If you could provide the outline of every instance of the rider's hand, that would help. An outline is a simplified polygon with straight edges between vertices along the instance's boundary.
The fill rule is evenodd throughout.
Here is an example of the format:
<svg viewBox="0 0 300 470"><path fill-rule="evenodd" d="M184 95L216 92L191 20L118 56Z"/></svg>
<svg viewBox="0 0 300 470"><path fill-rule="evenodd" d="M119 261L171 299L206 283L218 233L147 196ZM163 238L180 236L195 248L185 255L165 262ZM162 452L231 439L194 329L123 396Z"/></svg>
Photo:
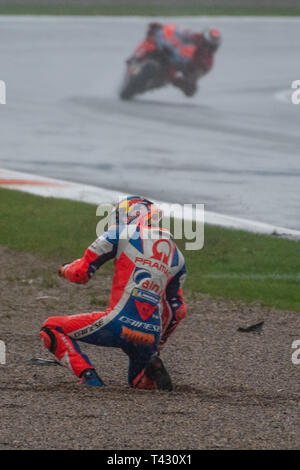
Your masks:
<svg viewBox="0 0 300 470"><path fill-rule="evenodd" d="M86 266L84 258L83 259L79 259L72 261L74 262L63 264L65 265L60 266L58 274L61 277L63 277L72 282L79 284L84 284L88 282L89 278L87 272L87 266Z"/></svg>
<svg viewBox="0 0 300 470"><path fill-rule="evenodd" d="M66 263L62 265L59 268L58 274L60 277L64 277L64 273L65 269L69 266L70 263Z"/></svg>
<svg viewBox="0 0 300 470"><path fill-rule="evenodd" d="M76 260L75 261L62 264L59 268L58 275L61 277L65 277L65 273L66 269L68 269L71 265L77 261L80 261L80 259Z"/></svg>

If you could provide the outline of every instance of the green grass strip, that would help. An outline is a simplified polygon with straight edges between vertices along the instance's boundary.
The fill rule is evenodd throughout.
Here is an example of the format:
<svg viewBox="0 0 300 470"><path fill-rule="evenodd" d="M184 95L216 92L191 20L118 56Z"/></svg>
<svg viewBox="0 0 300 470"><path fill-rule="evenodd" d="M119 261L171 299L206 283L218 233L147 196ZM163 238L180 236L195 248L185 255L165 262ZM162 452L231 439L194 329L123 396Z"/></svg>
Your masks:
<svg viewBox="0 0 300 470"><path fill-rule="evenodd" d="M300 7L210 7L190 6L154 5L140 4L130 3L132 4L96 5L91 4L83 5L62 5L40 4L12 4L8 3L4 5L0 5L0 15L58 15L87 16L99 15L108 16L164 16L168 17L173 16L203 16L210 15L214 16L218 15L239 16L300 16Z"/></svg>
<svg viewBox="0 0 300 470"><path fill-rule="evenodd" d="M191 291L209 294L213 297L219 297L250 302L259 301L262 305L283 309L300 311L300 259L299 254L300 242L220 228L212 226L205 226L205 247L199 251L184 251L188 272L186 287ZM21 192L1 188L0 193L0 244L18 251L35 253L43 257L57 260L58 264L81 257L88 246L96 237L96 227L99 219L96 215L96 205L61 199L44 198ZM111 272L113 266L109 265L104 268L104 272ZM178 241L179 246L183 247L183 241Z"/></svg>

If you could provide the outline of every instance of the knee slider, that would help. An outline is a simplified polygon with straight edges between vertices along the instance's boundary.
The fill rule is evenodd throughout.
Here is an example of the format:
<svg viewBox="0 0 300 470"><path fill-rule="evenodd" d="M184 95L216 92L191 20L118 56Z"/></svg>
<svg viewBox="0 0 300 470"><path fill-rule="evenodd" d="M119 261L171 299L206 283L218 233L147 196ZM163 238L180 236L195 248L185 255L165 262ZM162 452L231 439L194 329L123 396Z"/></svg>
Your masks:
<svg viewBox="0 0 300 470"><path fill-rule="evenodd" d="M57 340L54 333L47 327L42 327L42 329L40 331L40 338L41 338L43 342L45 347L52 353L55 353L57 346Z"/></svg>

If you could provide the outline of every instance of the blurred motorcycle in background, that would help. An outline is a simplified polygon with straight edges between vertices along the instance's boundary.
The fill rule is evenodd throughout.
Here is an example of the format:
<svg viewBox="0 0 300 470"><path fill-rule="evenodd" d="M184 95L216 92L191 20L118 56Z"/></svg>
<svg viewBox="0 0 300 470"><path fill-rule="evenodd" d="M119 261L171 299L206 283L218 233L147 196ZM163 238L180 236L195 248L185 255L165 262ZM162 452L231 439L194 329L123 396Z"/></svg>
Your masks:
<svg viewBox="0 0 300 470"><path fill-rule="evenodd" d="M156 23L151 23L146 38L140 43L126 63L126 71L120 92L120 99L129 100L136 95L171 84L181 89L186 96L193 96L197 90L197 80L211 70L214 60L214 55L219 47L221 40L220 32L215 29L209 29L199 33L195 33L189 30L181 31L175 24L163 25Z"/></svg>
<svg viewBox="0 0 300 470"><path fill-rule="evenodd" d="M127 67L124 80L121 88L120 95L121 99L128 100L137 95L153 89L162 87L171 81L170 78L170 70L167 54L163 53L157 49L154 38L150 37L142 42L133 53L131 57L126 62Z"/></svg>

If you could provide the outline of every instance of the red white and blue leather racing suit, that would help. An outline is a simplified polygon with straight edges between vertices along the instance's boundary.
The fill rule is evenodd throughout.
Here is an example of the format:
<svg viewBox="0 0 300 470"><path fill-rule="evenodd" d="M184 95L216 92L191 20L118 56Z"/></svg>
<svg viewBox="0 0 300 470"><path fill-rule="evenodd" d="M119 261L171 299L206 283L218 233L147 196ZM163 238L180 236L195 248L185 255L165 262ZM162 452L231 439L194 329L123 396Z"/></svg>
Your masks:
<svg viewBox="0 0 300 470"><path fill-rule="evenodd" d="M168 53L169 60L173 67L173 74L171 74L171 78L174 85L182 89L188 96L192 96L195 92L197 88L197 80L208 73L214 65L214 54L203 39L202 33L195 33L189 30L181 30L174 24L162 25L158 23L153 23L149 25L148 35L154 37L156 46L161 51ZM182 71L182 76L178 76L177 71Z"/></svg>
<svg viewBox="0 0 300 470"><path fill-rule="evenodd" d="M41 331L41 336L46 347L53 353L60 362L68 367L79 377L84 370L93 367L86 355L82 355L77 340L96 345L121 348L129 357L128 381L130 386L138 388L152 388L147 378L143 377L143 371L151 356L160 351L169 336L186 314L186 308L181 294L186 271L184 258L168 231L140 224L132 226L114 226L97 239L86 251L83 258L66 266L63 273L64 277L70 281L80 284L86 283L101 265L113 258L115 268L109 305L106 311L48 318Z"/></svg>

